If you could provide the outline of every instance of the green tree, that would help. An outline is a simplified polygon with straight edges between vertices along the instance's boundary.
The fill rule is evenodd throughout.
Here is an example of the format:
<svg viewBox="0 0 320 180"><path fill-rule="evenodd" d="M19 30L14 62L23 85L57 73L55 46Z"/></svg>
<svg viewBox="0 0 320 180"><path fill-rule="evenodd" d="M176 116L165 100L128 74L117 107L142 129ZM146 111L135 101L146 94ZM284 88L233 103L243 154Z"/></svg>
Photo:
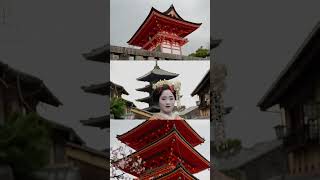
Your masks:
<svg viewBox="0 0 320 180"><path fill-rule="evenodd" d="M46 121L34 113L31 113L26 115L16 114L12 115L6 122L3 126L0 126L0 161L10 165L13 171L16 180L23 179L38 179L32 174L37 170L38 170L48 164L49 159L50 145L50 127Z"/></svg>
<svg viewBox="0 0 320 180"><path fill-rule="evenodd" d="M205 58L211 55L210 54L210 53L208 49L204 48L203 47L202 45L201 47L197 49L195 53L192 53L188 56L197 57Z"/></svg>
<svg viewBox="0 0 320 180"><path fill-rule="evenodd" d="M125 107L126 105L123 99L122 98L114 97L111 100L111 108L110 113L113 114L115 119L121 119L121 118L125 113Z"/></svg>
<svg viewBox="0 0 320 180"><path fill-rule="evenodd" d="M228 155L233 155L239 153L242 148L242 142L238 139L226 139L224 143L217 147L218 146L214 145L214 151L217 155L221 153L221 154Z"/></svg>

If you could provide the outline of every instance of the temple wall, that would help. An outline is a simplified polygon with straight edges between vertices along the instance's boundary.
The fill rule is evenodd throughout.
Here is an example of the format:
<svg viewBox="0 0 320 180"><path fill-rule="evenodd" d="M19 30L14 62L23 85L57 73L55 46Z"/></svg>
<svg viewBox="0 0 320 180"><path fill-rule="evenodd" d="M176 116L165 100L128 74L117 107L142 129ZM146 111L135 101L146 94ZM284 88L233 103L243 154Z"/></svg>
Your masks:
<svg viewBox="0 0 320 180"><path fill-rule="evenodd" d="M174 54L165 53L154 51L150 51L139 49L129 48L125 47L113 46L111 44L110 49L110 59L113 60L149 60L153 59L164 60L207 60L209 59L205 59L196 57L192 57Z"/></svg>

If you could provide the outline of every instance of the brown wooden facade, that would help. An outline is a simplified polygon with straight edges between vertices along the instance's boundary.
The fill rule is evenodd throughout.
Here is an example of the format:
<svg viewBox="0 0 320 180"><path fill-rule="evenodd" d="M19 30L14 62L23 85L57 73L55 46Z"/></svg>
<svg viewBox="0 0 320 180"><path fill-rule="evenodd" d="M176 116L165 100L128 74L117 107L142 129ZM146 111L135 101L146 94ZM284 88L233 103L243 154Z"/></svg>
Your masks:
<svg viewBox="0 0 320 180"><path fill-rule="evenodd" d="M197 95L199 96L199 100L197 103L198 108L200 116L200 118L205 118L209 119L210 117L210 71L208 71L204 77L200 82L195 89L191 94L191 96Z"/></svg>
<svg viewBox="0 0 320 180"><path fill-rule="evenodd" d="M319 69L320 65L320 24L318 24L312 33L306 40L293 59L281 74L278 79L258 104L261 110L266 110L275 105L279 105L282 117L281 124L275 127L278 137L282 139L288 155L288 174L293 175L320 175L320 78L320 73Z"/></svg>
<svg viewBox="0 0 320 180"><path fill-rule="evenodd" d="M9 67L7 64L0 62L0 124L3 124L8 117L13 113L20 113L25 114L31 112L36 112L38 103L45 103L57 107L63 104L53 95L42 81L38 78Z"/></svg>
<svg viewBox="0 0 320 180"><path fill-rule="evenodd" d="M48 124L51 129L50 138L50 144L49 161L45 168L39 172L40 176L47 178L51 175L56 173L61 175L73 167L78 168L82 180L90 180L93 176L97 179L102 179L106 177L108 168L106 167L107 153L100 152L86 147L85 143L75 131L71 128L53 121L40 117ZM5 123L12 113L26 114L32 112L37 114L37 105L40 103L45 103L54 106L63 105L49 90L42 81L38 78L14 69L0 62L0 120L1 124ZM102 167L102 162L104 163L105 167ZM73 148L77 150L69 150Z"/></svg>

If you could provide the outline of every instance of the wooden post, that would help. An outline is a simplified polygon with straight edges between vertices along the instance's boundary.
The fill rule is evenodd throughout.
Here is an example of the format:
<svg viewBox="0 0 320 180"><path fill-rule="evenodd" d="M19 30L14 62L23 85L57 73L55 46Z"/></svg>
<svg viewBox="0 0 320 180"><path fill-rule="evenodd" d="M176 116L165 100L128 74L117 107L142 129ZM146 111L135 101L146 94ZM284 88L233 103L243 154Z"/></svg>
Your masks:
<svg viewBox="0 0 320 180"><path fill-rule="evenodd" d="M4 98L4 91L2 87L0 87L0 126L4 125L5 119L4 119L5 117L4 112L5 114L4 107L4 103L5 105Z"/></svg>

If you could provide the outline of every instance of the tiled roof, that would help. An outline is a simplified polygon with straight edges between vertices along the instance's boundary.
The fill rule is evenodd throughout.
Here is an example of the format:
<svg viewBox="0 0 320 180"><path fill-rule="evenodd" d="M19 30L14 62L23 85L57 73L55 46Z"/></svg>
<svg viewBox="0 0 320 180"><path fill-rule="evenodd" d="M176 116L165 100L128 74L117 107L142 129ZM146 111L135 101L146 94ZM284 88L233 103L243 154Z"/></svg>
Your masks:
<svg viewBox="0 0 320 180"><path fill-rule="evenodd" d="M282 141L278 140L273 140L271 141L259 143L250 148L244 148L237 154L231 157L225 158L215 158L216 160L216 168L220 170L226 170L235 169L240 167L259 157L268 153L273 150L282 146Z"/></svg>
<svg viewBox="0 0 320 180"><path fill-rule="evenodd" d="M7 82L13 82L11 81L17 82L14 84L18 84L18 80L20 80L21 84L22 91L24 91L26 88L23 87L27 87L29 91L38 92L33 95L33 97L34 97L40 101L51 105L56 106L62 105L58 98L54 96L52 92L48 89L42 80L36 77L9 67L8 65L1 62L0 63L0 72L3 73L3 77L0 82L4 83L6 87Z"/></svg>

